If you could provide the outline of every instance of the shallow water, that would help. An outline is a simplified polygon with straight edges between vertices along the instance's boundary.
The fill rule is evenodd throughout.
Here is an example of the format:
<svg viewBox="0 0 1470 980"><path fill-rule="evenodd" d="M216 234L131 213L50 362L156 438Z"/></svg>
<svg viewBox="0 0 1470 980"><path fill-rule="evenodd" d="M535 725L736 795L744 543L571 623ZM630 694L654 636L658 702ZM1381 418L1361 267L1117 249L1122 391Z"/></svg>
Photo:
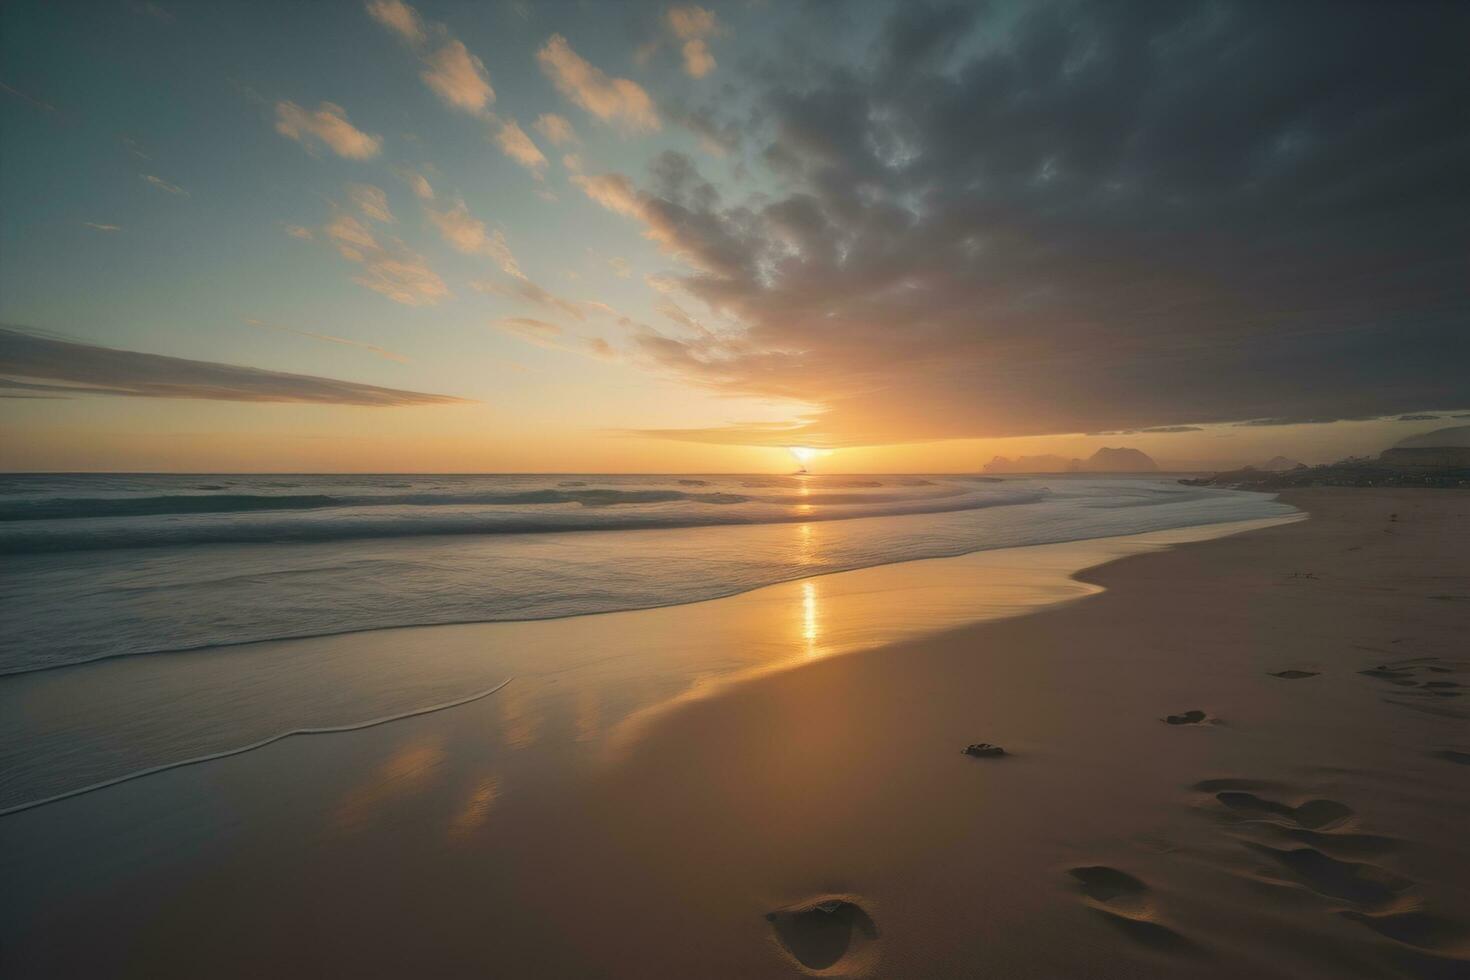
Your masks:
<svg viewBox="0 0 1470 980"><path fill-rule="evenodd" d="M977 552L970 555L888 565L780 583L715 601L547 620L392 629L108 660L61 670L31 672L0 679L0 812L167 767L263 748L295 732L316 741L347 737L336 734L450 706L489 719L467 751L479 760L535 757L539 773L587 745L631 745L649 722L675 705L714 693L754 675L979 621L1016 615L1098 591L1071 576L1078 570L1124 555L1261 524L1251 521L1182 528L1149 534Z"/></svg>

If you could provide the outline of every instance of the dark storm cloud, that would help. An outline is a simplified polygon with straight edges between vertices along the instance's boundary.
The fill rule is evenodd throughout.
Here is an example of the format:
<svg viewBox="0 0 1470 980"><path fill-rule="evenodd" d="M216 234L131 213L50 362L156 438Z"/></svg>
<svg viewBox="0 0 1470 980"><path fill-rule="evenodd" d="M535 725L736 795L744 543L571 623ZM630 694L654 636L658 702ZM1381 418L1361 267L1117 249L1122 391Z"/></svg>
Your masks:
<svg viewBox="0 0 1470 980"><path fill-rule="evenodd" d="M1470 4L1279 3L1024 4L1017 19L964 7L899 6L861 65L775 72L745 138L786 190L774 198L731 201L677 153L661 156L644 190L614 175L582 184L593 199L644 222L652 239L693 268L682 287L744 326L732 334L641 340L644 355L722 391L803 399L824 409L805 437L828 444L1186 426L1247 419L1300 421L1382 416L1470 402L1467 196Z"/></svg>
<svg viewBox="0 0 1470 980"><path fill-rule="evenodd" d="M78 394L201 399L246 402L299 402L380 407L457 403L467 401L457 397L400 390L331 379L101 347L47 338L0 326L0 387L17 393L2 397L62 397Z"/></svg>

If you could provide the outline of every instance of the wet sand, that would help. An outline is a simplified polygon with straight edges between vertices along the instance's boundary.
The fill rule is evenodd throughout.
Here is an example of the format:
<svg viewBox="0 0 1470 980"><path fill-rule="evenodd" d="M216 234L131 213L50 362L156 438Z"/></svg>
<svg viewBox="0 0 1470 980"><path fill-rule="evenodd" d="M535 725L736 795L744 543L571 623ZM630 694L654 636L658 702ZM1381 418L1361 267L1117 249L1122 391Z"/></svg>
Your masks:
<svg viewBox="0 0 1470 980"><path fill-rule="evenodd" d="M724 682L601 727L591 707L592 744L546 739L528 693L515 682L484 701L355 733L287 740L248 754L167 772L0 819L6 878L0 960L8 975L715 976L1295 977L1466 976L1470 961L1470 692L1470 497L1451 491L1312 490L1285 496L1313 519L1123 558L1081 574L1089 595L1056 608ZM981 741L1003 746L1003 756L962 752Z"/></svg>

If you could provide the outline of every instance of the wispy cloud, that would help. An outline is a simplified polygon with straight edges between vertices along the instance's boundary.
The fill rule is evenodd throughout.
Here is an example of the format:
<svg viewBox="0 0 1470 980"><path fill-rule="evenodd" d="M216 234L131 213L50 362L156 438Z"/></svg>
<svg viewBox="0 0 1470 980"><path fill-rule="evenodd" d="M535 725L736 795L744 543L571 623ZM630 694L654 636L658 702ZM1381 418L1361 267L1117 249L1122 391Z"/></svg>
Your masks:
<svg viewBox="0 0 1470 980"><path fill-rule="evenodd" d="M353 281L400 303L411 306L432 305L449 296L449 289L423 258L396 240L380 243L367 226L353 216L344 212L339 214L323 229L323 233L344 259L361 265L365 271Z"/></svg>
<svg viewBox="0 0 1470 980"><path fill-rule="evenodd" d="M420 76L424 83L452 108L479 116L487 116L487 107L494 103L496 96L483 62L477 57L441 23L426 24L415 9L401 0L370 0L366 6L369 15L404 41L418 56L423 64ZM432 47L436 39L442 43Z"/></svg>
<svg viewBox="0 0 1470 980"><path fill-rule="evenodd" d="M450 208L440 211L427 209L428 216L448 244L461 253L483 255L492 259L507 275L521 279L525 278L501 230L490 231L482 220L472 217L463 201L458 201Z"/></svg>
<svg viewBox="0 0 1470 980"><path fill-rule="evenodd" d="M382 137L361 131L348 120L345 109L333 103L323 102L314 110L308 110L291 101L276 102L276 131L283 136L297 141L311 149L318 143L325 145L338 155L349 159L364 160L376 157L382 149Z"/></svg>
<svg viewBox="0 0 1470 980"><path fill-rule="evenodd" d="M0 81L0 90L25 102L36 108L49 112L57 111L57 107L53 104L28 94L5 83Z"/></svg>
<svg viewBox="0 0 1470 980"><path fill-rule="evenodd" d="M378 346L333 335L314 332L283 325L270 323L247 317L244 321L248 325L264 329L293 334L299 336L339 345L347 346L363 350L385 359L401 363L408 363L410 359L405 355Z"/></svg>
<svg viewBox="0 0 1470 980"><path fill-rule="evenodd" d="M521 336L542 339L556 338L562 336L563 332L561 326L545 321L527 317L506 317L494 321L494 325L501 329Z"/></svg>
<svg viewBox="0 0 1470 980"><path fill-rule="evenodd" d="M314 234L310 229L299 225L287 224L284 228L285 233L290 237L306 241L310 241L314 239Z"/></svg>
<svg viewBox="0 0 1470 980"><path fill-rule="evenodd" d="M143 174L139 174L140 178L154 187L171 194L186 197L190 196L188 191L166 180L155 175Z"/></svg>
<svg viewBox="0 0 1470 980"><path fill-rule="evenodd" d="M539 347L603 359L614 359L618 354L604 338L570 334L557 324L530 317L505 317L492 321L492 326Z"/></svg>
<svg viewBox="0 0 1470 980"><path fill-rule="evenodd" d="M449 105L460 110L476 114L483 113L487 105L494 102L495 94L482 61L468 51L464 44L456 39L451 39L425 59L426 66L421 76L425 83Z"/></svg>
<svg viewBox="0 0 1470 980"><path fill-rule="evenodd" d="M420 45L426 42L426 35L422 21L415 9L401 0L371 0L365 6L371 17L394 32L411 45Z"/></svg>
<svg viewBox="0 0 1470 980"><path fill-rule="evenodd" d="M287 402L384 407L468 403L464 398L368 385L347 381L97 346L43 337L10 327L0 327L0 387L64 396L88 394L154 398L197 399L243 402Z"/></svg>
<svg viewBox="0 0 1470 980"><path fill-rule="evenodd" d="M122 230L121 226L113 224L109 224L89 222L83 222L83 226L97 231L110 233Z"/></svg>
<svg viewBox="0 0 1470 980"><path fill-rule="evenodd" d="M411 168L403 167L394 167L394 173L407 183L416 197L423 201L432 201L435 196L432 186L425 176Z"/></svg>
<svg viewBox="0 0 1470 980"><path fill-rule="evenodd" d="M580 141L571 123L564 117L558 114L550 113L542 113L533 124L533 128L545 138L554 146L559 146L577 145Z"/></svg>
<svg viewBox="0 0 1470 980"><path fill-rule="evenodd" d="M617 123L632 131L648 132L659 130L660 122L652 100L643 88L629 79L611 77L577 54L561 34L552 36L538 53L537 58L543 70L563 96L604 122Z"/></svg>
<svg viewBox="0 0 1470 980"><path fill-rule="evenodd" d="M539 306L551 312L564 314L580 321L586 319L583 305L563 298L542 287L528 278L520 277L505 281L483 280L471 282L471 288L486 294L516 299Z"/></svg>
<svg viewBox="0 0 1470 980"><path fill-rule="evenodd" d="M572 183L579 187L592 200L608 210L630 217L641 219L645 213L644 201L632 183L626 176L618 174L603 174L599 175L578 175L571 178Z"/></svg>
<svg viewBox="0 0 1470 980"><path fill-rule="evenodd" d="M495 140L505 155L531 171L540 180L548 161L540 150L514 119L507 119L502 121L495 136Z"/></svg>
<svg viewBox="0 0 1470 980"><path fill-rule="evenodd" d="M355 183L347 185L348 195L353 205L366 216L376 221L384 223L394 223L395 219L388 205L386 194L381 188L366 184Z"/></svg>

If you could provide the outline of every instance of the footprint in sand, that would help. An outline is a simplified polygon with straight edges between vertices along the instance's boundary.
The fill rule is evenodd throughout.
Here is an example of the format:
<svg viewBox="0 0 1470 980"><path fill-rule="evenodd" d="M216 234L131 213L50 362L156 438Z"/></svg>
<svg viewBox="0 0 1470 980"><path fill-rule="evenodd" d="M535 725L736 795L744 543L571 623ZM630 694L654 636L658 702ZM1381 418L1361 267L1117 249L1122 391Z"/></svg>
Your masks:
<svg viewBox="0 0 1470 980"><path fill-rule="evenodd" d="M1315 799L1295 807L1264 798L1245 791L1233 790L1216 793L1216 800L1230 809L1256 815L1283 818L1294 822L1304 828L1319 830L1340 824L1354 815L1354 811L1346 805L1333 800Z"/></svg>
<svg viewBox="0 0 1470 980"><path fill-rule="evenodd" d="M871 960L878 931L870 916L857 904L843 897L826 897L813 902L771 912L766 915L780 943L800 965L812 971L856 970Z"/></svg>
<svg viewBox="0 0 1470 980"><path fill-rule="evenodd" d="M1420 910L1371 914L1348 910L1338 913L1343 917L1404 945L1442 955L1462 958L1470 954L1470 929L1461 923Z"/></svg>
<svg viewBox="0 0 1470 980"><path fill-rule="evenodd" d="M1357 673L1393 686L1396 690L1386 692L1385 701L1428 713L1459 718L1470 718L1470 709L1454 701L1464 696L1465 688L1462 682L1443 676L1461 674L1470 668L1470 663L1433 657L1422 657L1408 660L1380 664Z"/></svg>
<svg viewBox="0 0 1470 980"><path fill-rule="evenodd" d="M1155 949L1173 952L1186 952L1196 950L1195 944L1181 934L1157 921L1150 890L1143 881L1126 872L1106 866L1087 866L1069 869L1068 874L1077 880L1090 908L1131 939Z"/></svg>
<svg viewBox="0 0 1470 980"><path fill-rule="evenodd" d="M1289 669L1278 672L1271 672L1269 676L1290 680L1302 679L1319 676L1319 672L1294 669Z"/></svg>
<svg viewBox="0 0 1470 980"><path fill-rule="evenodd" d="M1470 753L1449 749L1444 749L1429 753L1431 757L1457 764L1464 765L1470 765Z"/></svg>
<svg viewBox="0 0 1470 980"><path fill-rule="evenodd" d="M1411 968L1428 971L1424 975L1460 976L1470 952L1470 927L1420 908L1412 895L1415 882L1376 865L1335 856L1353 857L1394 850L1400 843L1392 838L1346 831L1341 828L1356 816L1350 807L1333 800L1313 799L1294 807L1250 791L1285 792L1280 784L1237 779L1217 779L1196 784L1195 790L1214 793L1215 799L1230 812L1256 819L1240 827L1310 844L1305 847L1273 847L1256 840L1242 840L1241 844L1285 870L1293 881L1326 900L1356 906L1336 913L1425 958L1424 962L1406 961ZM1460 756L1450 760L1470 765L1470 754L1444 750L1431 754Z"/></svg>
<svg viewBox="0 0 1470 980"><path fill-rule="evenodd" d="M1345 901L1366 909L1383 908L1393 902L1412 882L1375 865L1337 860L1311 847L1284 850L1249 842L1248 847L1270 858L1287 870L1304 886L1323 897Z"/></svg>
<svg viewBox="0 0 1470 980"><path fill-rule="evenodd" d="M1201 710L1191 710L1178 714L1168 715L1162 720L1171 725L1196 725L1205 723L1209 717Z"/></svg>

